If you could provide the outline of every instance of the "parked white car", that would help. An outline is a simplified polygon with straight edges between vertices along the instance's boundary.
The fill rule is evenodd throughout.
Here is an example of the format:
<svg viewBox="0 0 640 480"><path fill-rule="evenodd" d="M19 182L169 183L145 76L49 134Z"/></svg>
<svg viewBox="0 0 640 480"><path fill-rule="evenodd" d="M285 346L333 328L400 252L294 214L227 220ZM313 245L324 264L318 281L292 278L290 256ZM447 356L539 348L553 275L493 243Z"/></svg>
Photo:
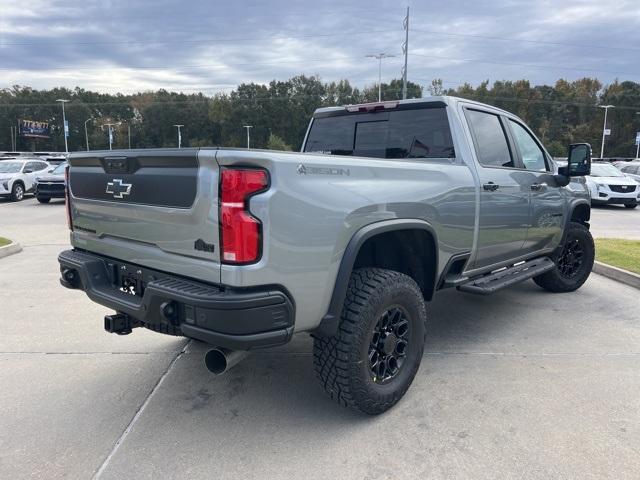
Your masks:
<svg viewBox="0 0 640 480"><path fill-rule="evenodd" d="M617 162L613 164L625 174L640 183L640 161L633 161L631 162Z"/></svg>
<svg viewBox="0 0 640 480"><path fill-rule="evenodd" d="M37 176L42 174L52 168L50 164L44 161L36 159L9 159L0 161L0 197L9 197L14 201L19 201L23 199L25 194L33 191Z"/></svg>
<svg viewBox="0 0 640 480"><path fill-rule="evenodd" d="M591 194L592 204L596 205L613 204L621 204L628 208L636 208L640 199L640 186L638 182L626 175L613 165L609 163L601 162L593 162L591 168L591 174L585 178Z"/></svg>

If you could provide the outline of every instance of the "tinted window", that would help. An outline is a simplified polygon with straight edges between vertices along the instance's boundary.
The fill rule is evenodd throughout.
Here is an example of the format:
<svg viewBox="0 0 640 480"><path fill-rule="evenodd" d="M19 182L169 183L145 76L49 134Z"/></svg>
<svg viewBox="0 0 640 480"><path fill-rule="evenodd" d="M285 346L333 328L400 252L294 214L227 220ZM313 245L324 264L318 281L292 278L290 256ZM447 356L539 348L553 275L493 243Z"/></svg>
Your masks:
<svg viewBox="0 0 640 480"><path fill-rule="evenodd" d="M55 175L62 175L65 173L65 169L68 163L64 162L60 164L51 172Z"/></svg>
<svg viewBox="0 0 640 480"><path fill-rule="evenodd" d="M546 171L546 165L544 152L525 128L518 123L511 120L509 120L514 137L515 142L520 152L525 170Z"/></svg>
<svg viewBox="0 0 640 480"><path fill-rule="evenodd" d="M49 166L48 164L43 162L39 162L38 164L37 162L37 170L39 171L47 169Z"/></svg>
<svg viewBox="0 0 640 480"><path fill-rule="evenodd" d="M38 164L37 162L26 162L23 171L29 170L33 172L37 170Z"/></svg>
<svg viewBox="0 0 640 480"><path fill-rule="evenodd" d="M426 108L413 110L401 110L389 112L365 113L335 116L314 119L305 147L305 152L317 152L335 155L351 155L380 158L454 158L455 153L448 120L445 108Z"/></svg>
<svg viewBox="0 0 640 480"><path fill-rule="evenodd" d="M640 166L636 166L630 165L632 166L625 166L621 168L621 171L626 173L633 174L637 174L640 170Z"/></svg>
<svg viewBox="0 0 640 480"><path fill-rule="evenodd" d="M474 110L466 110L467 117L475 137L475 147L480 163L485 166L492 167L513 167L514 165L504 131L499 118L497 115L487 113Z"/></svg>

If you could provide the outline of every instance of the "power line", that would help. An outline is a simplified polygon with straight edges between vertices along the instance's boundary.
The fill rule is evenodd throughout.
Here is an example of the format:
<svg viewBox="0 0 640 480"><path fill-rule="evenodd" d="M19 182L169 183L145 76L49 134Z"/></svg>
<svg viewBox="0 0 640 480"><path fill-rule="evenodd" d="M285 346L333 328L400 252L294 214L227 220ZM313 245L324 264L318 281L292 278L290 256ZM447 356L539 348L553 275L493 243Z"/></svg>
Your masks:
<svg viewBox="0 0 640 480"><path fill-rule="evenodd" d="M512 62L488 60L440 56L412 53L412 56L456 61L459 62L480 63L517 66L531 68L536 68L552 70L560 70L579 71L593 73L593 72L614 74L621 75L626 75L635 77L640 76L640 74L636 73L614 71L598 69L589 69L574 67L567 67L550 65L528 64Z"/></svg>
<svg viewBox="0 0 640 480"><path fill-rule="evenodd" d="M419 29L412 28L411 32L417 32L435 35L439 35L453 37L471 38L480 39L496 40L514 42L538 44L544 45L563 46L582 48L589 48L609 50L614 50L631 51L635 52L640 51L640 48L623 47L619 47L600 45L596 45L578 44L562 42L556 42L537 40L533 40L511 37L490 36L473 34L466 34L445 32Z"/></svg>
<svg viewBox="0 0 640 480"><path fill-rule="evenodd" d="M40 69L36 71L42 71L89 70L103 70L106 68L114 69L147 70L162 70L173 71L187 69L210 68L223 68L240 66L267 65L295 64L317 62L333 62L343 60L349 60L360 59L363 55L356 56L346 56L329 58L315 59L285 60L278 60L262 62L231 63L229 64L204 64L180 65L169 68L165 65L161 66L110 66L80 67L55 67ZM17 69L14 67L0 67L0 70L7 71L32 71L27 69Z"/></svg>
<svg viewBox="0 0 640 480"><path fill-rule="evenodd" d="M388 29L384 30L375 30L351 32L341 32L321 34L285 35L279 35L259 37L239 37L231 38L217 37L194 40L139 40L86 41L33 42L0 42L0 47L5 46L50 46L70 45L75 46L88 45L144 45L177 44L204 44L246 41L283 40L302 38L321 38L384 33L397 32L397 29Z"/></svg>

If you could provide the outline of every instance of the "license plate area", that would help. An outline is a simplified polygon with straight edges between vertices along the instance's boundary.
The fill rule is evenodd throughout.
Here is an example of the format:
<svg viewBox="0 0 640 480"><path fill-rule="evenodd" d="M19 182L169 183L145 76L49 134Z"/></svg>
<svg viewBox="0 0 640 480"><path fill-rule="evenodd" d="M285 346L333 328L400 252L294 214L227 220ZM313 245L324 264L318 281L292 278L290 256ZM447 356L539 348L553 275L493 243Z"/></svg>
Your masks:
<svg viewBox="0 0 640 480"><path fill-rule="evenodd" d="M112 278L112 283L115 288L127 294L141 298L144 294L147 283L156 279L158 275L154 272L138 266L117 262L107 262L107 266Z"/></svg>

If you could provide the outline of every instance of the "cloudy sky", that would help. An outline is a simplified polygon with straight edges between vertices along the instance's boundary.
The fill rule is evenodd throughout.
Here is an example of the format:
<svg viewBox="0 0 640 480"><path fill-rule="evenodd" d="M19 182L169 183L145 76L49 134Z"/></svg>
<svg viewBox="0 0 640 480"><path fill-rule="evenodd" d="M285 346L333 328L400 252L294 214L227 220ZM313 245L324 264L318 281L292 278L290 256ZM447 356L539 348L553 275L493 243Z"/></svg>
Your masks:
<svg viewBox="0 0 640 480"><path fill-rule="evenodd" d="M358 87L377 82L377 61L364 56L379 52L397 55L383 62L383 80L401 76L404 8L411 6L409 79L426 86L433 78L442 78L446 87L454 87L462 83L527 78L534 84L552 83L559 78L574 79L592 75L607 83L615 79L640 81L640 5L637 0L592 1L582 0L409 1L321 0L303 2L288 0L250 1L242 0L100 0L70 1L48 0L0 0L0 89L16 84L42 88L61 86L127 93L158 88L210 94L229 90L243 82L267 82L272 79L285 79L297 74L316 74L326 81L347 78Z"/></svg>

